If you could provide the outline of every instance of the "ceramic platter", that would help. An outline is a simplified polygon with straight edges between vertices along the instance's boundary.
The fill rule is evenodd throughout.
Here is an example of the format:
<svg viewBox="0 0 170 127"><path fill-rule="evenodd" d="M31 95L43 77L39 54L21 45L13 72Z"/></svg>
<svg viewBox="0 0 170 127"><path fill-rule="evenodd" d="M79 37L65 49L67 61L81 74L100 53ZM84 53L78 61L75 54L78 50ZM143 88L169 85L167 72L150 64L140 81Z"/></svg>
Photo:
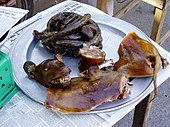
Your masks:
<svg viewBox="0 0 170 127"><path fill-rule="evenodd" d="M14 78L16 83L24 93L37 102L43 104L45 100L46 94L46 88L37 83L36 81L29 79L23 69L23 65L27 60L32 61L37 64L38 64L44 60L49 58L53 58L52 54L49 53L38 41L34 39L32 34L33 30L36 30L41 31L46 28L47 21L48 21L50 17L46 17L41 19L40 19L30 25L23 31L18 40L13 46L10 51L9 55L11 59L13 67L14 74ZM101 30L103 39L103 49L106 53L106 59L113 59L114 63L118 60L118 56L117 52L119 45L121 41L125 35L132 31L136 32L139 36L147 40L149 40L149 38L140 30L134 26L122 20L111 17L110 16L93 14L92 19L97 22ZM131 82L134 84L131 89L132 89L131 94L128 98L122 100L118 100L113 102L106 103L86 113L95 113L115 110L123 107L128 105L132 103L141 97L144 96L147 90L150 86L151 80L151 78L136 78ZM77 67L78 67L79 58L68 57L64 57L64 63L72 70L71 75L73 77L77 76L79 72L78 71Z"/></svg>

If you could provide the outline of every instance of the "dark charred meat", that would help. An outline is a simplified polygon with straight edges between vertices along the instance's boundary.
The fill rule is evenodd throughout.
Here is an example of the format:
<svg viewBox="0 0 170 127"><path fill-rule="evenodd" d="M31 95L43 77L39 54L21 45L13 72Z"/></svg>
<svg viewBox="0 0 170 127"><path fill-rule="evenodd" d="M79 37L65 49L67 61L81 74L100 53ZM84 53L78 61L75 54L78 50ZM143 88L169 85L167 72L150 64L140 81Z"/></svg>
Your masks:
<svg viewBox="0 0 170 127"><path fill-rule="evenodd" d="M91 21L91 16L90 14L86 14L83 16L77 14L72 12L61 12L57 14L50 19L47 24L47 29L41 32L34 30L33 34L36 39L41 40L43 46L54 53L54 52L59 51L65 54L66 55L76 56L79 49L80 48L82 47L84 43L88 45L93 45L102 48L102 40L100 28L98 26L92 19Z"/></svg>
<svg viewBox="0 0 170 127"><path fill-rule="evenodd" d="M54 111L58 111L69 114L74 113L86 112L93 109L102 104L106 102L114 101L114 100L126 98L129 96L130 92L130 88L128 84L128 79L123 73L112 71L103 71L95 67L91 67L88 71L84 77L76 77L71 79L70 84L69 86L62 88L48 88L47 91L46 99L45 104L46 107L53 110Z"/></svg>
<svg viewBox="0 0 170 127"><path fill-rule="evenodd" d="M39 83L44 86L48 88L60 87L64 87L70 84L70 74L71 70L67 67L61 61L54 59L50 59L43 61L43 62L36 66L33 62L29 61L25 62L24 66L23 67L25 71L28 75L30 78L34 79Z"/></svg>
<svg viewBox="0 0 170 127"><path fill-rule="evenodd" d="M119 56L119 60L115 63L114 68L115 71L118 71L126 74L130 77L141 77L154 76L155 88L155 94L157 94L156 77L157 72L162 68L160 67L165 67L167 63L166 59L162 58L158 51L152 44L147 41L142 39L133 32L131 32L123 39L119 47L118 52Z"/></svg>

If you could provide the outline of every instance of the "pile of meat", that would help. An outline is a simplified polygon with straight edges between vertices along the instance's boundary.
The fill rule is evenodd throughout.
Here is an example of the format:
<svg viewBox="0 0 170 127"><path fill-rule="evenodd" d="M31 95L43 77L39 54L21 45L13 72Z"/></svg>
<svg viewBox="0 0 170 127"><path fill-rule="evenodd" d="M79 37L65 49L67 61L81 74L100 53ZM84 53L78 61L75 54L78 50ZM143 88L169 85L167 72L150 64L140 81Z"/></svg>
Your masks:
<svg viewBox="0 0 170 127"><path fill-rule="evenodd" d="M119 56L119 60L114 64L109 64L109 68L105 66L107 60L105 60L105 52L101 50L102 44L101 32L98 26L94 21L90 19L90 14L86 14L83 16L74 13L68 12L64 12L56 15L51 18L47 24L47 29L42 32L34 31L33 33L36 39L40 40L44 46L46 48L56 54L54 59L48 59L37 65L30 61L26 61L23 67L25 71L31 79L35 79L39 83L47 88L47 93L46 97L45 106L55 111L59 111L65 113L71 113L86 112L91 110L104 103L121 99L126 98L130 95L131 91L130 87L128 83L130 77L144 77L151 76L156 77L157 72L162 68L160 67L166 67L167 61L163 59L157 50L152 44L147 41L142 39L133 32L132 32L125 36L120 45L118 51ZM62 57L63 52L67 55L75 56L80 58L80 64L79 68L81 72L79 76L72 78L71 79L70 74L71 70L62 62ZM157 88L155 84L155 92Z"/></svg>
<svg viewBox="0 0 170 127"><path fill-rule="evenodd" d="M70 12L62 12L55 15L49 20L47 24L47 28L42 32L39 32L35 30L34 31L33 33L35 38L41 41L44 47L45 47L54 53L57 51L61 52L62 54L74 56L75 55L76 56L79 50L83 45L84 44L96 46L102 48L102 40L101 33L100 29L96 23L91 19L91 15L90 14L86 14L83 16L80 15L76 13Z"/></svg>

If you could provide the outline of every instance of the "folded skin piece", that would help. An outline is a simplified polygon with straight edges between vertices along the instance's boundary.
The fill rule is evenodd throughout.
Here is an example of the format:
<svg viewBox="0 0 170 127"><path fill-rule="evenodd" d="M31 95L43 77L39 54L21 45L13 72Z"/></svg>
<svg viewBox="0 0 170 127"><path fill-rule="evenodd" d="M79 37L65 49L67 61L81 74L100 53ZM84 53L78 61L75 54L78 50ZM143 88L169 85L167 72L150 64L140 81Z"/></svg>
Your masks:
<svg viewBox="0 0 170 127"><path fill-rule="evenodd" d="M113 101L119 99L127 98L129 96L130 92L130 88L128 84L128 78L123 74L119 72L111 71L103 71L97 68L90 68L88 72L84 77L80 77L72 78L71 80L71 84L68 86L64 88L48 88L47 91L46 99L45 104L46 108L50 109L53 111L59 111L63 113L70 114L76 113L85 112L89 111L106 102Z"/></svg>
<svg viewBox="0 0 170 127"><path fill-rule="evenodd" d="M119 56L119 60L115 63L114 68L114 70L120 72L124 73L130 77L144 77L153 76L154 85L155 89L155 96L157 95L158 91L157 89L156 76L158 72L161 68L162 67L164 68L169 64L167 60L163 58L162 57L159 53L157 49L152 44L145 40L141 38L134 32L130 32L129 34L125 36L120 45L118 51Z"/></svg>
<svg viewBox="0 0 170 127"><path fill-rule="evenodd" d="M123 39L119 47L118 52L119 56L119 60L115 63L114 68L115 71L118 71L126 74L130 77L143 77L152 76L156 74L161 68L162 66L163 68L166 66L167 62L166 60L162 58L158 51L152 44L147 41L140 38L135 32L131 32Z"/></svg>

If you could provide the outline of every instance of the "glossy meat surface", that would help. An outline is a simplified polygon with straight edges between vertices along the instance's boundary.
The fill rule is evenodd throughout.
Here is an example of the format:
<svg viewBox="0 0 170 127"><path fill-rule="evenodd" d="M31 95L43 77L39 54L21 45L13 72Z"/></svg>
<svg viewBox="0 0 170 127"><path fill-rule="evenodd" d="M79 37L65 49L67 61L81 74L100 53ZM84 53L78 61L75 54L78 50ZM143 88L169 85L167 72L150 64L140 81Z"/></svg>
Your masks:
<svg viewBox="0 0 170 127"><path fill-rule="evenodd" d="M89 46L85 44L83 44L83 46L79 51L79 56L80 60L79 67L80 72L82 72L86 70L89 70L87 69L91 66L96 66L102 64L105 60L106 53L102 50L95 46Z"/></svg>
<svg viewBox="0 0 170 127"><path fill-rule="evenodd" d="M46 87L51 87L49 88L58 87L64 87L70 84L70 74L71 70L66 66L65 67L64 63L56 59L48 59L46 60L45 60L38 65L36 66L33 62L29 61L26 61L23 67L25 71L28 75L31 78L36 80L37 82Z"/></svg>
<svg viewBox="0 0 170 127"><path fill-rule="evenodd" d="M160 69L162 65L162 58L157 50L152 44L147 41L142 39L133 32L131 32L123 39L119 47L118 52L119 56L119 60L115 63L114 68L115 71L118 71L126 74L130 77L143 77L152 76L157 73Z"/></svg>
<svg viewBox="0 0 170 127"><path fill-rule="evenodd" d="M130 88L128 84L128 80L126 76L123 74L118 72L110 71L104 71L94 68L90 68L87 74L83 77L79 77L73 78L71 79L71 83L68 87L62 88L51 88L47 89L47 92L45 105L46 107L51 109L54 111L59 111L65 113L74 113L85 112L91 110L100 105L106 102L113 101L118 99L127 98L130 93Z"/></svg>

